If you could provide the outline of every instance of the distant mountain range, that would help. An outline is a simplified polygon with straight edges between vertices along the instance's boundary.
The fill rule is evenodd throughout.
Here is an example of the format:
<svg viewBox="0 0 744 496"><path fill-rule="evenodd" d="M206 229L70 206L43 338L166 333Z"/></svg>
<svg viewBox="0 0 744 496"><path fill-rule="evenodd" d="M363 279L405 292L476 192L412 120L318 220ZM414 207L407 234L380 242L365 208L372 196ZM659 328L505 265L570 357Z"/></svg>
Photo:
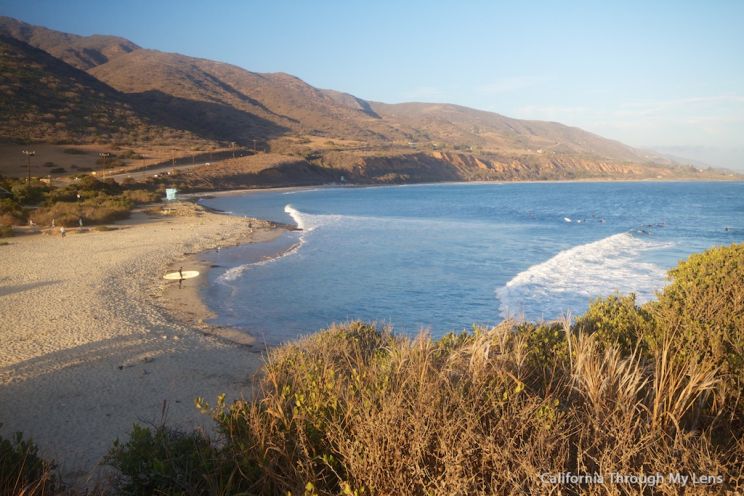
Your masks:
<svg viewBox="0 0 744 496"><path fill-rule="evenodd" d="M142 48L127 39L111 36L78 36L35 26L7 17L0 17L0 96L1 110L0 138L10 142L26 140L57 143L110 143L133 147L164 145L196 150L231 143L296 157L302 163L320 169L324 180L334 176L328 169L362 182L398 182L434 180L700 177L719 173L681 165L660 154L639 150L582 130L552 122L520 120L455 105L420 103L387 104L363 100L347 93L315 88L295 77L284 73L258 74L229 64Z"/></svg>

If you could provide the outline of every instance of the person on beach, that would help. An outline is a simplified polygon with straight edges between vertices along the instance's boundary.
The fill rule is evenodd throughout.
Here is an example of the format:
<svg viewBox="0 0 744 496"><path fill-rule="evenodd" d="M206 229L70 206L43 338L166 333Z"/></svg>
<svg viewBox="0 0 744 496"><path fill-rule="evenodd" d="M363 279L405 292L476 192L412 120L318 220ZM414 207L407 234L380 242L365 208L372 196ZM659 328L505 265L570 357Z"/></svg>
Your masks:
<svg viewBox="0 0 744 496"><path fill-rule="evenodd" d="M66 233L65 228L66 227L62 226L60 228L60 233L62 237L65 237Z"/></svg>
<svg viewBox="0 0 744 496"><path fill-rule="evenodd" d="M182 283L184 279L183 276L183 268L182 265L179 269L179 289L183 288L182 287Z"/></svg>

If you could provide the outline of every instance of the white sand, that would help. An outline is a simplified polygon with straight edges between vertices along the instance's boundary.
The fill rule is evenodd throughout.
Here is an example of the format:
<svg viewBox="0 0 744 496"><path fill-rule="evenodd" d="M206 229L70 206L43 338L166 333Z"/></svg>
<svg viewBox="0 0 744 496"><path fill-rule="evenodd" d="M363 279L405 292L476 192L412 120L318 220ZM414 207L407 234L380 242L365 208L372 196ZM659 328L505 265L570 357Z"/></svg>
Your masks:
<svg viewBox="0 0 744 496"><path fill-rule="evenodd" d="M161 306L166 284L179 284L161 279L167 270L191 269L188 254L252 239L268 239L279 233L266 225L250 230L246 219L206 213L192 215L149 221L141 219L115 231L48 236L38 235L9 238L10 246L0 246L0 411L1 435L22 431L37 441L42 455L56 459L68 481L79 483L97 471L96 466L116 437L125 438L134 422L159 422L164 399L168 406L167 423L184 428L209 427L212 421L195 410L194 398L201 395L211 402L222 391L232 398L250 394L251 374L260 366L261 356L257 350L208 336L186 322L177 320ZM193 297L202 277L184 281L184 302ZM198 318L198 311L188 317Z"/></svg>

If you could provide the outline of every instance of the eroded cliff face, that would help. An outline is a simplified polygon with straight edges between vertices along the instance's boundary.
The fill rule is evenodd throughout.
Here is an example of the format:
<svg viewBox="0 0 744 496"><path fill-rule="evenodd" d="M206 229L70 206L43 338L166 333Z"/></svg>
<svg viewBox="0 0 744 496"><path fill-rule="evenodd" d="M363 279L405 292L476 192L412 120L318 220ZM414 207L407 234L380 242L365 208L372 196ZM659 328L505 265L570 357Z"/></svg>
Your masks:
<svg viewBox="0 0 744 496"><path fill-rule="evenodd" d="M326 167L345 171L350 181L364 183L392 183L495 180L537 180L600 179L658 179L719 177L714 173L705 173L693 168L632 163L620 163L603 160L570 156L536 154L521 156L484 156L468 153L441 151L377 155L330 154L321 159Z"/></svg>
<svg viewBox="0 0 744 496"><path fill-rule="evenodd" d="M443 151L417 152L334 152L314 155L310 158L290 154L264 153L219 162L187 171L177 176L181 188L200 190L255 188L333 184L395 184L437 182L499 181L558 180L589 180L694 179L732 179L715 171L701 171L695 168L653 164L621 163L579 157L537 154L526 156L483 156L470 153Z"/></svg>

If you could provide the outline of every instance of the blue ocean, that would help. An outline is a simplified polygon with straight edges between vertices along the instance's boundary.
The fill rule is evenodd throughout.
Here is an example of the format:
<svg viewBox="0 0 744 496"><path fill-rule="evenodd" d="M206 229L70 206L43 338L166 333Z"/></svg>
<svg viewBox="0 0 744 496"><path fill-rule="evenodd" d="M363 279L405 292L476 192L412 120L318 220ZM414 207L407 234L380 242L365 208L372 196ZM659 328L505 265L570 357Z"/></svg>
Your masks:
<svg viewBox="0 0 744 496"><path fill-rule="evenodd" d="M245 329L271 345L327 327L331 323L356 319L391 324L398 333L415 333L424 328L436 336L477 324L492 325L507 317L539 320L583 313L592 299L618 292L636 294L639 302L650 300L666 281L666 271L690 254L715 246L744 241L744 182L583 182L575 183L444 184L357 188L328 188L282 191L262 191L203 200L204 205L234 214L261 218L298 226L272 242L225 249L203 255L214 265L202 297L217 316L213 323Z"/></svg>

